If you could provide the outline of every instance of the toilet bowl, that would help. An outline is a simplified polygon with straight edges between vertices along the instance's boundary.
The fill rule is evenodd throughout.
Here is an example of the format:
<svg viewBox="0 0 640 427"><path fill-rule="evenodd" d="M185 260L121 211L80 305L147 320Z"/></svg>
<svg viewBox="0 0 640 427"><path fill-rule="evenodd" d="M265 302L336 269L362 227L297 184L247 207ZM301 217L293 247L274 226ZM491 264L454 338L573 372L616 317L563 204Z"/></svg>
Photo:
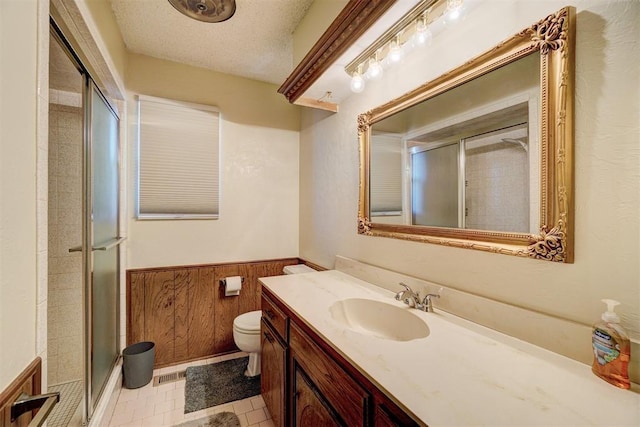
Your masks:
<svg viewBox="0 0 640 427"><path fill-rule="evenodd" d="M233 335L236 346L241 350L249 354L249 360L247 368L245 372L245 376L252 377L260 374L260 321L262 313L260 310L245 313L238 316L234 319L233 326Z"/></svg>
<svg viewBox="0 0 640 427"><path fill-rule="evenodd" d="M249 360L247 368L245 372L245 376L252 377L260 374L261 370L260 361L261 344L260 325L262 313L260 309L239 315L234 319L233 326L233 335L236 346L243 351L249 353ZM286 274L297 274L313 272L317 271L303 264L298 264L284 267L283 272Z"/></svg>

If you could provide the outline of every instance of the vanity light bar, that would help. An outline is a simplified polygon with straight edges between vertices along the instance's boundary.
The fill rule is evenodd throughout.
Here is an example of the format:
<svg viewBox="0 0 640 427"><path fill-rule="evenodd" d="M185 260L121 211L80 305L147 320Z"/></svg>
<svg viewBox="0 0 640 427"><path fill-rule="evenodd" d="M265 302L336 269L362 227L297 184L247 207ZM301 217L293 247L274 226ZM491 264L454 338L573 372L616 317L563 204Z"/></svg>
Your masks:
<svg viewBox="0 0 640 427"><path fill-rule="evenodd" d="M388 53L388 47L392 41L398 40L402 45L412 36L415 31L415 24L425 13L427 21L426 26L446 11L446 2L439 0L425 0L420 2L370 45L359 55L346 66L345 71L351 77L361 64L367 64L369 59L374 57L377 52L382 60ZM434 10L428 10L435 5Z"/></svg>
<svg viewBox="0 0 640 427"><path fill-rule="evenodd" d="M433 5L440 0L429 0L420 2L370 45L344 68L348 75L352 75L360 64L366 64L370 58L374 57L378 53L387 53L382 51L391 41L398 40L400 32L404 36L408 34L407 28L422 15ZM401 43L405 41L404 38L400 40Z"/></svg>

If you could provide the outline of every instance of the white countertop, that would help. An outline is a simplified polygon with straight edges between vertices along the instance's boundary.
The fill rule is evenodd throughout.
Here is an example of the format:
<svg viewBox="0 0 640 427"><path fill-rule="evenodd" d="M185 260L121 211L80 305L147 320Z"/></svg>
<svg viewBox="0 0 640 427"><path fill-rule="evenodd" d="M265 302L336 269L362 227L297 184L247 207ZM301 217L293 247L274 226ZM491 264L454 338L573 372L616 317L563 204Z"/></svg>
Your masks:
<svg viewBox="0 0 640 427"><path fill-rule="evenodd" d="M313 273L261 278L263 284L376 385L430 426L454 426L487 425L522 426L527 425L550 426L640 426L640 394L634 385L631 390L618 389L595 376L587 365L440 311L427 313L411 308L393 298L393 293L338 271L331 270ZM354 332L332 318L328 309L333 303L348 298L363 298L381 301L404 308L424 320L431 331L426 338L403 342L388 340Z"/></svg>

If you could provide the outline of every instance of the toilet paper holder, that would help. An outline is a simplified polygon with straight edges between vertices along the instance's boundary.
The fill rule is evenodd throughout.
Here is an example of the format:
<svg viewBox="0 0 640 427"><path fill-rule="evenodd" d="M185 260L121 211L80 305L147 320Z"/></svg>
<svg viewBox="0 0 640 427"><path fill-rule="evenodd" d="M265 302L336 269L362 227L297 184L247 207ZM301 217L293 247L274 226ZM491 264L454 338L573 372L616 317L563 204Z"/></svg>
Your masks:
<svg viewBox="0 0 640 427"><path fill-rule="evenodd" d="M226 286L226 279L220 279L219 281L219 285L222 286ZM245 280L245 278L243 277L241 277L241 283L244 284Z"/></svg>

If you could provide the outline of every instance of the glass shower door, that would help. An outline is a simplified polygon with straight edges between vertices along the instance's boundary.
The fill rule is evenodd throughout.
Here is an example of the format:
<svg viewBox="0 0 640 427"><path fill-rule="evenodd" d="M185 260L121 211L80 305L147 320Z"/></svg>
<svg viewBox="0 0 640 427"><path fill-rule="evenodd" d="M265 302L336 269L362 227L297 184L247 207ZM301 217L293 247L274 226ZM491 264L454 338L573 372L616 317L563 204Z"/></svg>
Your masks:
<svg viewBox="0 0 640 427"><path fill-rule="evenodd" d="M119 352L118 344L119 258L119 246L120 242L118 217L119 209L119 140L118 135L119 121L117 116L98 90L90 80L87 87L88 105L87 109L88 139L86 154L87 173L86 210L85 227L86 245L90 250L84 252L86 257L87 291L85 296L87 325L86 326L87 353L86 358L86 397L86 414L89 419L115 365Z"/></svg>
<svg viewBox="0 0 640 427"><path fill-rule="evenodd" d="M412 224L439 227L451 227L455 228L459 226L459 209L458 180L459 144L455 143L426 150L420 150L411 155L411 188Z"/></svg>

